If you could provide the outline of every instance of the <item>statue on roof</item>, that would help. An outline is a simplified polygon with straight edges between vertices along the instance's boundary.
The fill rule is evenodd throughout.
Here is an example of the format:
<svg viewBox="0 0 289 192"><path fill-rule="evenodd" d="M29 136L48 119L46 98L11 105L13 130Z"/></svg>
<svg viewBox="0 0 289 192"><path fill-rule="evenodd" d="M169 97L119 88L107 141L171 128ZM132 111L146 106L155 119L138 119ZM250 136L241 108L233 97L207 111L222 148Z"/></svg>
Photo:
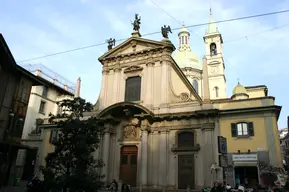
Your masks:
<svg viewBox="0 0 289 192"><path fill-rule="evenodd" d="M112 46L115 46L115 39L109 38L111 39L106 40L106 43L108 43L108 50L110 50L114 47Z"/></svg>
<svg viewBox="0 0 289 192"><path fill-rule="evenodd" d="M168 38L168 34L169 32L172 33L171 29L169 25L168 24L167 28L165 24L162 28L161 26L161 31L164 38Z"/></svg>
<svg viewBox="0 0 289 192"><path fill-rule="evenodd" d="M135 18L133 22L130 23L133 25L133 30L135 31L139 31L141 22L139 21L141 21L141 17L137 14L135 14Z"/></svg>

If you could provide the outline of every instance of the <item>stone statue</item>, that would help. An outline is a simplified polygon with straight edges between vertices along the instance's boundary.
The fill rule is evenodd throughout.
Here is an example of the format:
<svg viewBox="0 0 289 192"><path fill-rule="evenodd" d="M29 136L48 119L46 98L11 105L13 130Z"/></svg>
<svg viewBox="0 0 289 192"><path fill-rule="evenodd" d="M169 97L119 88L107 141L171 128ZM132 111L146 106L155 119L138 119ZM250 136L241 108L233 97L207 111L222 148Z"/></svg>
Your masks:
<svg viewBox="0 0 289 192"><path fill-rule="evenodd" d="M106 43L108 43L108 50L111 50L114 45L115 47L115 39L109 38L111 39L106 40Z"/></svg>
<svg viewBox="0 0 289 192"><path fill-rule="evenodd" d="M141 22L139 21L141 21L141 17L137 14L135 14L135 18L133 23L132 21L131 23L133 26L133 30L138 32L139 31Z"/></svg>
<svg viewBox="0 0 289 192"><path fill-rule="evenodd" d="M167 28L165 24L162 28L161 26L161 31L164 38L168 38L168 34L169 32L172 33L171 29L169 25L168 24Z"/></svg>

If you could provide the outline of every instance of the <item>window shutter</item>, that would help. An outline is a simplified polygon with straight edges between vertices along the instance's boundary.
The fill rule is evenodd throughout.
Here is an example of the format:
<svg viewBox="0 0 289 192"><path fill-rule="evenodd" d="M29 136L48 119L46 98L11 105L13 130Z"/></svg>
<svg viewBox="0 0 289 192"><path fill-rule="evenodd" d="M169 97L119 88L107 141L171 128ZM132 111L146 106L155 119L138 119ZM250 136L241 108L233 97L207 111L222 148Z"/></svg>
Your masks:
<svg viewBox="0 0 289 192"><path fill-rule="evenodd" d="M232 137L237 137L237 124L235 123L231 123L231 127Z"/></svg>
<svg viewBox="0 0 289 192"><path fill-rule="evenodd" d="M248 125L248 132L250 136L254 136L254 129L253 122L249 122Z"/></svg>

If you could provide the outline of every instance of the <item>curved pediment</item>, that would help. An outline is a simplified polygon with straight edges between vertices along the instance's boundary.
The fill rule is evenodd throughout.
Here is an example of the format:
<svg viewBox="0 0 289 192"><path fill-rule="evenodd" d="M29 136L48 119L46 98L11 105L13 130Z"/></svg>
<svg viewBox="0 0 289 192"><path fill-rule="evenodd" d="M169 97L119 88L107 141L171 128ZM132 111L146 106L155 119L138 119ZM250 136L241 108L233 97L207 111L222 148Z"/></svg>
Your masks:
<svg viewBox="0 0 289 192"><path fill-rule="evenodd" d="M143 69L143 67L137 66L131 66L129 67L125 69L124 68L124 73L130 73L138 71L142 71Z"/></svg>

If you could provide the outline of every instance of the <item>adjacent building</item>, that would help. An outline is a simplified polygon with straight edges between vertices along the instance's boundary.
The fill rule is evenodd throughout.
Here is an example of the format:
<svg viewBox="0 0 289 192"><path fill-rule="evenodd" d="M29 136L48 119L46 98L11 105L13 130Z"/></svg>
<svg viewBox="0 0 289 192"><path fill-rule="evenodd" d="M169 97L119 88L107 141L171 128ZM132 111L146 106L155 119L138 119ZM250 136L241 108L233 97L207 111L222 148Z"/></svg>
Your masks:
<svg viewBox="0 0 289 192"><path fill-rule="evenodd" d="M30 151L24 150L19 150L18 153L16 164L17 169L16 173L17 177L23 180L28 180L35 174L39 173L41 164L40 160L41 154L41 150L39 150L43 139L41 136L41 131L40 127L49 117L49 115L56 115L62 113L61 101L65 99L73 99L73 97L79 97L81 81L79 77L76 84L70 82L61 76L42 65L34 65L29 68L30 72L33 72L34 74L45 82L45 85L39 86L33 86L30 93L30 97L22 135L22 144L29 146L34 148L36 150Z"/></svg>
<svg viewBox="0 0 289 192"><path fill-rule="evenodd" d="M105 131L102 137L100 147L94 154L95 158L101 158L105 165L101 171L105 176L103 181L109 183L114 179L123 181L133 187L148 189L168 190L181 189L199 189L205 186L211 186L214 181L226 181L232 185L243 181L247 177L251 184L261 182L262 177L268 172L276 172L281 171L282 164L277 123L281 107L274 104L274 97L268 96L268 90L266 86L244 86L238 83L229 98L226 93L226 76L222 45L223 41L222 36L215 23L210 13L210 22L207 30L203 38L205 45L204 55L201 60L193 52L190 42L190 32L184 27L180 30L178 50L173 54L176 48L169 39L165 38L159 41L142 38L139 31L133 31L132 36L114 48L110 49L99 58L102 68L102 83L100 93L93 112L86 114L86 117L93 116L106 120ZM50 141L54 137L55 125L42 125L47 128L43 133L46 139L43 149L45 154L53 150L53 146Z"/></svg>
<svg viewBox="0 0 289 192"><path fill-rule="evenodd" d="M0 34L0 104L0 182L5 185L12 182L13 178L12 176L14 171L17 152L20 149L25 149L30 150L30 147L21 144L21 139L24 123L28 108L28 103L32 86L38 86L46 84L42 79L38 78L22 67L17 65L2 34Z"/></svg>

